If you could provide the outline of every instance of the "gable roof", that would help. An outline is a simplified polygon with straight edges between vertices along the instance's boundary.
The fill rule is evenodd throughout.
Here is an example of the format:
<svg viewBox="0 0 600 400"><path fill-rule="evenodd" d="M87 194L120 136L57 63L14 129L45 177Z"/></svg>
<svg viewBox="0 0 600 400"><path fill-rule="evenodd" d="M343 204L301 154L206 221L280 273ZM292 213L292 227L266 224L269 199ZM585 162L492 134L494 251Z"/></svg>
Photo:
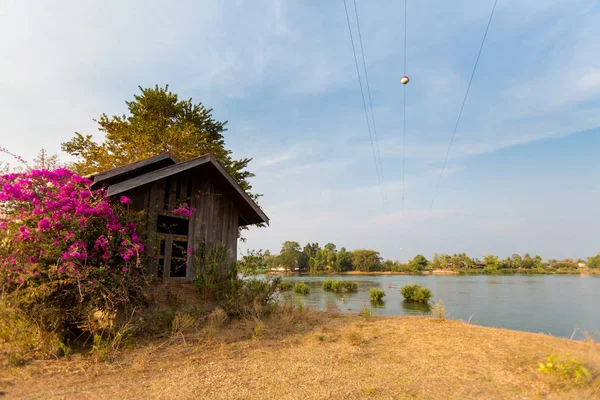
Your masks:
<svg viewBox="0 0 600 400"><path fill-rule="evenodd" d="M197 168L200 172L210 174L220 186L230 188L240 212L240 216L242 220L241 226L260 223L269 223L269 219L266 215L254 201L239 185L216 159L210 153L187 161L173 164L165 167L141 174L136 175L128 179L117 182L108 186L107 193L109 197L115 196L137 187L187 171Z"/></svg>
<svg viewBox="0 0 600 400"><path fill-rule="evenodd" d="M175 164L179 162L171 152L165 152L155 156L144 159L99 173L94 174L90 177L93 181L93 186L106 185L110 185L144 174L148 172L166 167Z"/></svg>

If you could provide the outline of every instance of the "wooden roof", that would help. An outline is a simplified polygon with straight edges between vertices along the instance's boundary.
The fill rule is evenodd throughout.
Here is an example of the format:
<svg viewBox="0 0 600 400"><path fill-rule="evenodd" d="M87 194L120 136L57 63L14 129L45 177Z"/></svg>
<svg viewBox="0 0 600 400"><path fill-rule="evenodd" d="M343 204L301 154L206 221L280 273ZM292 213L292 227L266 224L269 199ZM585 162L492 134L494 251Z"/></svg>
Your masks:
<svg viewBox="0 0 600 400"><path fill-rule="evenodd" d="M151 157L103 172L94 174L90 177L93 181L93 186L106 185L110 185L159 169L175 164L179 162L171 152L165 152L158 155Z"/></svg>
<svg viewBox="0 0 600 400"><path fill-rule="evenodd" d="M269 224L269 218L243 189L239 185L216 159L211 154L207 154L194 159L169 165L165 167L141 174L138 174L128 179L108 185L108 196L115 196L137 187L193 169L198 169L198 173L209 177L222 187L232 194L237 204L242 221L241 225L247 225L261 223ZM105 174L112 172L108 171ZM125 166L120 168L129 167Z"/></svg>

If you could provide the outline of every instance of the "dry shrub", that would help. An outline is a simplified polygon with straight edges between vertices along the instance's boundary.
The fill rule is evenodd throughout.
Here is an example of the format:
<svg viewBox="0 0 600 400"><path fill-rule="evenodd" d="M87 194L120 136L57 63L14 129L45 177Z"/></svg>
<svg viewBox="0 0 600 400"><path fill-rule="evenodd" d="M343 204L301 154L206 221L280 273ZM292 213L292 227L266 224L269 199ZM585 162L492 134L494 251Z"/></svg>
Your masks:
<svg viewBox="0 0 600 400"><path fill-rule="evenodd" d="M102 361L113 359L119 355L123 349L128 349L132 347L134 334L139 331L143 324L143 320L137 317L135 308L127 320L116 322L114 328L109 332L98 332L94 334L92 347L90 354L93 360Z"/></svg>
<svg viewBox="0 0 600 400"><path fill-rule="evenodd" d="M446 319L446 314L443 300L439 300L433 307L431 313L432 317L434 318L442 321Z"/></svg>
<svg viewBox="0 0 600 400"><path fill-rule="evenodd" d="M253 332L252 339L259 339L262 335L265 329L265 323L262 321L260 320L259 319L254 327Z"/></svg>
<svg viewBox="0 0 600 400"><path fill-rule="evenodd" d="M221 308L217 307L215 310L208 315L208 326L213 328L215 329L219 329L224 323L227 320L228 316L226 312Z"/></svg>
<svg viewBox="0 0 600 400"><path fill-rule="evenodd" d="M59 356L61 350L59 338L54 332L41 329L37 323L26 315L18 310L11 307L3 301L0 301L0 356L11 365L21 365L29 359L36 357Z"/></svg>
<svg viewBox="0 0 600 400"><path fill-rule="evenodd" d="M178 335L182 335L196 326L196 318L191 315L192 314L187 313L183 313L177 312L172 322L171 327L171 338Z"/></svg>

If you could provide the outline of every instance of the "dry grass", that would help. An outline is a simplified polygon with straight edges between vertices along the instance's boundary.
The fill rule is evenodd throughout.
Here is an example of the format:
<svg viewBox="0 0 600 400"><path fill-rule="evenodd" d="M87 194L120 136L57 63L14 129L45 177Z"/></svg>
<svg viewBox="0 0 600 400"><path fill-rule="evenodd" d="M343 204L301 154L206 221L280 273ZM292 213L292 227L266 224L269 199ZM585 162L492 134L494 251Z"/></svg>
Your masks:
<svg viewBox="0 0 600 400"><path fill-rule="evenodd" d="M165 342L151 342L124 353L116 362L98 363L75 357L70 360L43 361L0 372L0 391L6 392L6 398L83 399L123 398L176 399L348 399L352 398L387 399L541 398L580 399L600 397L600 345L589 342L576 342L542 335L474 326L459 322L410 317L373 318L368 321L355 315L343 315L306 310L300 313L288 307L270 318L232 321L217 315L207 322L214 335L203 335L204 327L193 335L176 335ZM583 386L562 382L537 370L537 363L551 353L572 356L584 362L593 377Z"/></svg>

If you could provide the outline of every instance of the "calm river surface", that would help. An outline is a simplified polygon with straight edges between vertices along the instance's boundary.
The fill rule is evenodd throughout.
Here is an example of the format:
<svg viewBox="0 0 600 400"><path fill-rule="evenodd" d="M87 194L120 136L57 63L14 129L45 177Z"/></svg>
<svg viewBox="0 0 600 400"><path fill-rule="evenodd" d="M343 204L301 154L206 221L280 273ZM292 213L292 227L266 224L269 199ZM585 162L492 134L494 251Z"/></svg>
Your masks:
<svg viewBox="0 0 600 400"><path fill-rule="evenodd" d="M365 305L375 313L385 315L428 315L429 309L404 302L399 290L403 285L416 283L430 288L435 296L431 304L441 299L444 303L447 316L452 319L469 320L478 325L549 334L570 338L575 328L592 333L600 333L600 276L562 275L462 276L367 275L331 275L327 276L293 276L283 278L293 283L298 281L308 283L311 292L307 295L292 294L304 303L319 309L356 313ZM357 281L359 285L358 293L340 294L323 291L322 282L329 279ZM372 304L369 297L369 289L375 287L386 291L385 302L380 305ZM581 339L582 335L578 332L574 337Z"/></svg>

